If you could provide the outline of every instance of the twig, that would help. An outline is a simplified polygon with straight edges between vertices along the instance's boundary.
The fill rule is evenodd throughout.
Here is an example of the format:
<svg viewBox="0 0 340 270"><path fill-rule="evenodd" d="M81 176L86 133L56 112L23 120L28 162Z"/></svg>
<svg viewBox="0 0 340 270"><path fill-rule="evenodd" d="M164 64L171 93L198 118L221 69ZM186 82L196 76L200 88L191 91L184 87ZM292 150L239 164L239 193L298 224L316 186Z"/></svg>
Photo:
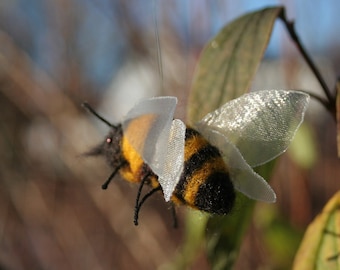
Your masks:
<svg viewBox="0 0 340 270"><path fill-rule="evenodd" d="M298 49L302 56L305 60L319 82L327 98L328 102L321 102L332 115L335 119L335 98L332 94L321 74L309 55L308 54L300 41L300 40L296 32L295 33L294 22L292 21L288 21L285 15L285 11L280 14L280 19L283 21L290 36L295 43Z"/></svg>

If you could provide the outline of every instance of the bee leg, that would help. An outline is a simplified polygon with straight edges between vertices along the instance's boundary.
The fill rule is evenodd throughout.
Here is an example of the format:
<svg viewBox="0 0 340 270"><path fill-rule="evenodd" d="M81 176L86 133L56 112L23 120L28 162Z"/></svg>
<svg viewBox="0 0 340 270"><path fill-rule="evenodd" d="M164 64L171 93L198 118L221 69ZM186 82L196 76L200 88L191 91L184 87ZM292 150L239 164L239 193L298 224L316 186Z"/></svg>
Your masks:
<svg viewBox="0 0 340 270"><path fill-rule="evenodd" d="M138 223L138 217L140 209L143 204L146 200L148 198L153 194L158 191L162 189L161 188L160 186L156 188L154 188L151 190L146 194L144 196L140 201L138 205L136 204L135 208L134 223L137 227Z"/></svg>
<svg viewBox="0 0 340 270"><path fill-rule="evenodd" d="M175 206L172 202L170 205L172 215L173 223L173 227L176 228L178 227L178 221L176 211Z"/></svg>
<svg viewBox="0 0 340 270"><path fill-rule="evenodd" d="M139 189L137 195L135 208L134 215L134 223L137 227L138 223L138 217L140 209L143 204L146 200L148 198L153 194L158 191L161 190L161 186L154 188L144 195L142 199L140 201L140 197L143 186L149 175L145 177L144 178L139 187Z"/></svg>
<svg viewBox="0 0 340 270"><path fill-rule="evenodd" d="M106 190L107 189L109 184L119 170L125 163L126 162L122 162L121 164L117 166L108 178L104 183L103 185L102 183L102 189Z"/></svg>

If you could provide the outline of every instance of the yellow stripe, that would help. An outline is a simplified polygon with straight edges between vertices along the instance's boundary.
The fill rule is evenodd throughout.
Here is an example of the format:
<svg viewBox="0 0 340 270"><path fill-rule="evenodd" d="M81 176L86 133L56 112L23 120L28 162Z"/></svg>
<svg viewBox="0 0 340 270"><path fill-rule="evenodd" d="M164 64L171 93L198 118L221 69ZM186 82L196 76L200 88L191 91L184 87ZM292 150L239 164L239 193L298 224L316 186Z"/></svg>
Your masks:
<svg viewBox="0 0 340 270"><path fill-rule="evenodd" d="M200 135L193 135L190 139L186 139L185 142L184 160L185 162L190 159L192 155L193 155L202 148L206 146L209 143Z"/></svg>
<svg viewBox="0 0 340 270"><path fill-rule="evenodd" d="M155 119L155 115L151 114L146 114L131 120L128 126L124 132L122 140L122 154L126 161L128 162L128 166L123 167L120 171L122 177L131 182L141 182L141 172L142 166L144 162L141 156L132 145L132 144L136 145L138 149L143 150L144 145L143 145L148 135L150 129Z"/></svg>
<svg viewBox="0 0 340 270"><path fill-rule="evenodd" d="M196 153L202 148L206 146L208 143L204 138L204 137L199 134L195 135L195 133L193 136L188 139L185 140L184 162L186 162ZM189 180L187 181L187 185L183 194L184 194L184 198L185 200L189 205L194 206L194 203L195 195L199 187L206 178L195 178L195 175L199 176L198 175L201 170L199 170L191 176Z"/></svg>
<svg viewBox="0 0 340 270"><path fill-rule="evenodd" d="M194 206L196 195L200 187L212 173L220 171L220 172L224 172L227 171L226 165L221 157L218 157L211 159L204 163L203 166L193 173L187 183L184 194L184 198L185 200L189 205Z"/></svg>
<svg viewBox="0 0 340 270"><path fill-rule="evenodd" d="M155 120L156 120L156 115L154 114L146 114L133 119L129 122L127 127L124 131L123 137L128 138L130 144L136 146L134 147L142 153L143 152L144 144L148 136L149 132L153 125Z"/></svg>
<svg viewBox="0 0 340 270"><path fill-rule="evenodd" d="M129 158L129 162L128 166L125 166L119 171L122 177L126 180L130 182L137 183L141 181L143 176L142 173L144 172L142 168L144 164L144 162L140 155L137 153L125 137L123 137L122 146L123 144L123 154L127 161L127 157ZM150 183L150 184L153 188L157 188L159 185L158 178L156 175L152 175L152 177L149 177Z"/></svg>
<svg viewBox="0 0 340 270"><path fill-rule="evenodd" d="M128 166L124 166L120 171L121 176L128 181L133 182L138 182L140 181L140 177L139 173L141 170L143 163L144 163L141 157L135 150L131 145L128 140L124 137L123 136L122 143L122 153L125 159L128 163Z"/></svg>

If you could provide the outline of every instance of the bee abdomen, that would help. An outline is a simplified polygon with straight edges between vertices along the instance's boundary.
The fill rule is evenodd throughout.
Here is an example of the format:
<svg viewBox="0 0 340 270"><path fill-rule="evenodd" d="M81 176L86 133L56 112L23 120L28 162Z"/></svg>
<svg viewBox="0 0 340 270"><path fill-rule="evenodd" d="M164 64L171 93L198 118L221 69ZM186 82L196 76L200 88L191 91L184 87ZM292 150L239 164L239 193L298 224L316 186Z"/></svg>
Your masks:
<svg viewBox="0 0 340 270"><path fill-rule="evenodd" d="M233 185L230 180L229 173L225 170L218 170L212 163L208 162L201 167L202 168L197 170L191 175L187 175L183 174L178 185L177 186L174 195L181 203L200 210L216 214L228 214L234 205L235 197L235 193ZM214 159L213 162L219 163L220 161Z"/></svg>
<svg viewBox="0 0 340 270"><path fill-rule="evenodd" d="M235 194L234 189L232 183L229 178L229 174L221 172L215 172L209 176L199 188L197 192L195 197L194 206L201 210L211 213L218 214L228 214L232 208L234 204L235 198Z"/></svg>
<svg viewBox="0 0 340 270"><path fill-rule="evenodd" d="M192 129L187 129L186 133L185 150L185 160L183 172L179 182L176 187L174 194L174 201L179 201L184 204L192 207L201 210L211 213L222 214L227 214L231 209L235 199L235 195L233 186L229 176L228 170L217 148L211 145L196 131Z"/></svg>

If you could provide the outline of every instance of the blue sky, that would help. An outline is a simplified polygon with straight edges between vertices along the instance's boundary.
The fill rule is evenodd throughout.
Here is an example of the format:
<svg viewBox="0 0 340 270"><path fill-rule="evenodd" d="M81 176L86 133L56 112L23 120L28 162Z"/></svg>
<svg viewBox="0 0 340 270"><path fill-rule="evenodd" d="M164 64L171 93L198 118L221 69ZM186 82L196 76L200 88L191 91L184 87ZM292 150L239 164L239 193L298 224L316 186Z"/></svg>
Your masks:
<svg viewBox="0 0 340 270"><path fill-rule="evenodd" d="M295 18L297 31L305 45L312 54L320 54L333 59L339 58L339 54L334 56L340 43L340 24L337 16L340 9L340 2L335 0L323 1L279 1L267 0L257 1L243 0L239 1L177 0L132 1L102 0L45 1L40 0L4 0L0 7L0 29L9 34L21 48L25 50L33 59L40 66L51 74L55 73L62 55L76 56L85 76L96 85L103 86L109 83L112 77L131 54L130 40L126 33L126 25L130 26L139 33L142 38L149 39L149 43L153 42L152 38L155 30L155 17L159 26L159 31L170 29L179 42L188 48L201 47L229 21L247 12L268 6L279 5L284 5L287 10L288 18ZM279 57L282 47L282 41L286 35L282 26L278 22L266 54L267 57ZM61 34L68 31L71 36L66 42ZM67 29L68 25L72 25L71 29ZM62 1L66 6L60 6Z"/></svg>

